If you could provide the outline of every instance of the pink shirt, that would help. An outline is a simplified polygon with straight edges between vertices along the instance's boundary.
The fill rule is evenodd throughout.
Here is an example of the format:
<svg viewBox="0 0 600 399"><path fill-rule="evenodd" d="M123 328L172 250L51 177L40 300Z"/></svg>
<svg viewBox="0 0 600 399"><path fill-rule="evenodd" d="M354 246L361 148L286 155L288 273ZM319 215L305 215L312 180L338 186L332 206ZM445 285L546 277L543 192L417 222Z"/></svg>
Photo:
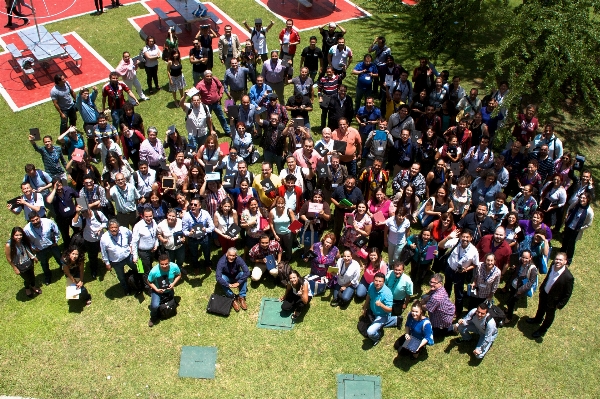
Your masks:
<svg viewBox="0 0 600 399"><path fill-rule="evenodd" d="M332 138L335 140L347 142L346 150L345 154L340 156L340 162L350 162L356 158L355 152L356 154L357 147L359 147L361 143L361 138L359 133L356 129L352 127L348 127L346 133L347 134L342 134L339 129L335 129L332 134Z"/></svg>
<svg viewBox="0 0 600 399"><path fill-rule="evenodd" d="M386 220L391 216L390 211L390 207L392 203L390 199L385 199L381 204L375 204L373 200L369 200L367 204L369 212L373 214L377 213L379 210L383 214ZM373 229L384 230L385 224L378 226L373 219Z"/></svg>
<svg viewBox="0 0 600 399"><path fill-rule="evenodd" d="M365 268L364 272L363 277L368 284L370 284L373 282L375 274L378 272L385 274L389 273L388 272L388 268L386 262L382 260L380 264L380 269L376 272L375 272L372 265L370 264Z"/></svg>
<svg viewBox="0 0 600 399"><path fill-rule="evenodd" d="M308 167L304 153L304 149L300 148L293 152L293 156L296 160L297 164L301 167L308 168ZM323 158L314 150L313 150L310 158L308 159L313 169L316 169L318 161L323 161Z"/></svg>

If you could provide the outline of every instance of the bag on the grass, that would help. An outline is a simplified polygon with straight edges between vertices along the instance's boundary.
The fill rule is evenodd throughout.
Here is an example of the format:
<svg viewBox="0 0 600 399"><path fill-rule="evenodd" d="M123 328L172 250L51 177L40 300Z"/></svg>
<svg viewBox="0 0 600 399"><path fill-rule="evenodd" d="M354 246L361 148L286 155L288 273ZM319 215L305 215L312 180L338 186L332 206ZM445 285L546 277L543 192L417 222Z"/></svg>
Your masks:
<svg viewBox="0 0 600 399"><path fill-rule="evenodd" d="M491 305L488 309L488 316L486 317L492 317L495 321L497 329L498 328L504 327L503 326L506 315L502 309L495 305ZM486 320L486 324L487 326L487 322Z"/></svg>
<svg viewBox="0 0 600 399"><path fill-rule="evenodd" d="M218 315L229 316L234 298L231 298L224 296L216 294L211 294L208 304L207 309L207 313L216 314Z"/></svg>
<svg viewBox="0 0 600 399"><path fill-rule="evenodd" d="M177 313L177 308L178 304L175 299L172 292L162 296L159 307L159 313L162 319L167 319L176 315Z"/></svg>
<svg viewBox="0 0 600 399"><path fill-rule="evenodd" d="M140 292L144 290L144 288L143 283L140 287L139 281L135 276L134 272L131 270L129 270L124 274L127 284L131 291L136 292Z"/></svg>
<svg viewBox="0 0 600 399"><path fill-rule="evenodd" d="M365 315L361 315L357 324L357 328L363 337L368 338L367 330L373 322L374 318L370 311Z"/></svg>

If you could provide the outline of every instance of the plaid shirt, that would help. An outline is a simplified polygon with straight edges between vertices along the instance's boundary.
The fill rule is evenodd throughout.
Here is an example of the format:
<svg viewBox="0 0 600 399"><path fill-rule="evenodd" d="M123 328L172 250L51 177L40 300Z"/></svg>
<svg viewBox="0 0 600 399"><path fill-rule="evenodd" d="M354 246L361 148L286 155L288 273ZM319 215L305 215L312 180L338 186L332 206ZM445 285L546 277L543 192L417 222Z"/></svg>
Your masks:
<svg viewBox="0 0 600 399"><path fill-rule="evenodd" d="M442 287L441 287L431 294L426 305L430 320L433 328L447 328L452 325L452 321L455 313L455 305L450 301L446 290Z"/></svg>
<svg viewBox="0 0 600 399"><path fill-rule="evenodd" d="M500 281L501 276L501 272L499 268L495 266L494 267L491 272L487 272L485 264L481 263L475 270L473 282L474 281L477 292L477 297L483 299L493 296L497 289Z"/></svg>
<svg viewBox="0 0 600 399"><path fill-rule="evenodd" d="M249 252L249 255L252 259L254 261L265 258L266 256L271 255L275 256L282 251L280 244L276 240L271 240L267 249L263 249L260 245L260 243L258 243L251 248Z"/></svg>

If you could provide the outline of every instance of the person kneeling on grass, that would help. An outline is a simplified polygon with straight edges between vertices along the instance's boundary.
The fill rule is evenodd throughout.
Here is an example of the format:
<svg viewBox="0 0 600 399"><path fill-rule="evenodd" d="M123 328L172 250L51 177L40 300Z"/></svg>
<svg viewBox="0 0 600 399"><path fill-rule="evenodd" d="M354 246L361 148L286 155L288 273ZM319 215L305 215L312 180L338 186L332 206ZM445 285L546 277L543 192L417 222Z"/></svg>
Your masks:
<svg viewBox="0 0 600 399"><path fill-rule="evenodd" d="M405 335L401 337L396 343L394 348L398 350L399 354L410 353L413 359L417 359L419 355L426 345L434 345L433 331L431 323L428 317L425 316L425 310L420 301L415 301L412 305L411 311L407 318L407 321L405 327Z"/></svg>
<svg viewBox="0 0 600 399"><path fill-rule="evenodd" d="M247 288L247 280L250 275L249 269L244 261L237 254L235 246L228 249L226 254L221 257L217 264L216 275L216 280L223 288L227 297L233 298L232 307L238 313L240 309L247 310L247 305L245 300ZM232 290L234 288L239 288L239 295L236 297Z"/></svg>
<svg viewBox="0 0 600 399"><path fill-rule="evenodd" d="M250 249L249 254L250 258L255 264L251 275L252 281L259 281L264 273L267 269L267 257L272 256L275 262L276 267L281 261L282 253L282 249L279 243L275 240L269 240L268 235L263 235L259 238L259 242ZM275 267L268 271L274 277L278 277L278 268Z"/></svg>
<svg viewBox="0 0 600 399"><path fill-rule="evenodd" d="M489 307L487 303L483 302L476 308L470 310L466 316L459 320L454 326L454 331L459 333L461 335L460 340L463 341L471 341L471 333L479 334L479 340L473 353L477 359L482 359L488 351L498 334L498 330L495 321L491 315L488 315L488 311Z"/></svg>
<svg viewBox="0 0 600 399"><path fill-rule="evenodd" d="M385 274L381 272L377 272L374 276L373 281L368 288L365 302L363 306L363 316L373 316L374 320L367 329L367 335L373 342L373 346L378 344L383 334L380 330L383 328L396 326L397 322L397 317L392 315L393 295L391 291L385 284Z"/></svg>
<svg viewBox="0 0 600 399"><path fill-rule="evenodd" d="M148 282L151 289L150 319L148 323L148 327L153 327L160 317L159 312L159 308L162 303L166 303L174 297L173 287L178 283L181 278L180 268L174 263L170 262L168 254L162 254L158 257L159 265L154 266L148 274Z"/></svg>
<svg viewBox="0 0 600 399"><path fill-rule="evenodd" d="M289 282L286 287L286 290L283 296L278 299L282 302L281 309L284 311L293 311L292 320L296 320L308 306L313 296L313 293L307 280L303 279L296 270L291 270L289 277Z"/></svg>
<svg viewBox="0 0 600 399"><path fill-rule="evenodd" d="M350 250L345 250L341 259L338 259L336 266L339 270L337 276L337 283L332 287L333 295L333 301L329 304L333 307L342 306L350 302L358 285L361 271L360 265L357 261L352 259L352 254Z"/></svg>
<svg viewBox="0 0 600 399"><path fill-rule="evenodd" d="M91 305L92 301L92 297L84 286L83 275L84 277L84 271L85 253L81 251L75 246L71 246L62 254L62 266L66 279L76 285L77 288L81 290L78 298L83 302L85 302L85 306Z"/></svg>

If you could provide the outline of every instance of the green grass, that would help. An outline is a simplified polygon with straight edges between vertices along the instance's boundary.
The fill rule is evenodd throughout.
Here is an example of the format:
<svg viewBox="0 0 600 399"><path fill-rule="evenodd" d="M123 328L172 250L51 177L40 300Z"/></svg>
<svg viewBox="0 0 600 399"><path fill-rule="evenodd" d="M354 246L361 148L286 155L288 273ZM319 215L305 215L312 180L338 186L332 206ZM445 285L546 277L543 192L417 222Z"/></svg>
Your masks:
<svg viewBox="0 0 600 399"><path fill-rule="evenodd" d="M352 303L346 311L330 307L325 297L315 297L305 318L290 331L275 331L255 328L261 297L279 297L283 289L262 283L249 289L248 297L249 310L223 319L205 314L208 298L215 288L214 274L195 276L175 290L182 299L177 317L147 328L149 299L120 298L118 283L113 273L86 284L94 299L92 306L81 311L70 311L64 296L63 279L45 288L42 296L27 301L21 280L1 258L0 277L0 394L49 398L315 398L335 398L335 375L339 373L381 375L384 398L421 397L598 397L600 392L595 381L599 371L597 357L599 340L595 333L600 313L595 295L599 271L596 222L580 242L572 271L576 278L575 292L566 308L560 312L542 344L528 339L533 330L522 318L536 311L537 295L530 299L526 309L519 307L516 327L504 328L484 361L476 367L470 360L471 345L451 347L449 338L432 346L425 361L413 362L407 359L394 362L396 355L392 347L400 332L388 328L380 346L366 351L356 326L361 304ZM0 151L0 200L7 200L18 194L24 164L32 160L41 168L41 161L25 139L29 127L38 126L45 133L56 135L59 122L51 103L13 114L5 102L0 102L0 114L5 115L0 134L4 139ZM143 6L135 5L114 10L98 18L85 16L53 24L48 28L63 32L76 31L114 66L125 49L135 53L143 43L125 18L145 13ZM374 18L342 23L348 31L347 42L359 60L376 32L385 31L395 56L409 70L417 63L408 53L409 45L400 33L411 27L407 20L370 9ZM185 345L218 346L216 379L212 380L178 379L180 348ZM565 116L557 129L565 139L566 147L586 154L589 166L596 172L600 158L596 146L598 130L584 130L579 123ZM182 111L165 106L173 98L163 90L138 108L148 125L155 125L163 132L171 123L183 124ZM238 21L268 16L264 9L251 0L215 2ZM12 226L25 224L23 218L7 211L0 213L0 235L7 239ZM279 20L269 36L269 48L276 48L276 34L283 25ZM452 71L469 73L473 67L445 65ZM464 87L470 87L478 76L465 74ZM162 85L167 83L164 67L159 74ZM216 76L222 76L224 70L219 64L215 69ZM297 266L304 275L309 269L301 262ZM186 64L185 74L191 82L191 68ZM303 41L317 30L302 33ZM352 93L355 78L347 78ZM310 118L317 125L319 113ZM359 1L367 9L372 4Z"/></svg>

